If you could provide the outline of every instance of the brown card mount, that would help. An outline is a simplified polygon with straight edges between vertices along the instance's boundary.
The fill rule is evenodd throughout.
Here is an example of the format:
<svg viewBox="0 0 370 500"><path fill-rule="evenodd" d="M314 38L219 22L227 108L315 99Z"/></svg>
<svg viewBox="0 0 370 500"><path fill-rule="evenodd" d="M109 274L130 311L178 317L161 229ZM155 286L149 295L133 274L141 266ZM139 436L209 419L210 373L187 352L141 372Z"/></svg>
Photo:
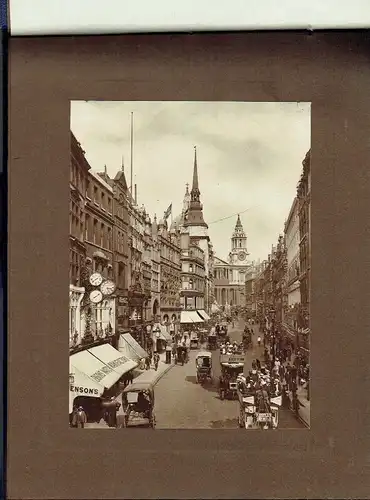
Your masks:
<svg viewBox="0 0 370 500"><path fill-rule="evenodd" d="M368 380L366 327L370 322L367 297L369 243L367 237L369 175L368 170L369 147L368 130L370 106L369 89L368 44L365 33L259 33L11 39L10 44L9 254L9 321L8 498L350 498L366 498L369 489L367 406ZM310 430L279 430L271 433L197 430L154 430L99 432L70 431L66 421L66 393L68 306L68 220L70 132L70 100L165 101L303 101L312 103L312 267L311 352L313 404Z"/></svg>

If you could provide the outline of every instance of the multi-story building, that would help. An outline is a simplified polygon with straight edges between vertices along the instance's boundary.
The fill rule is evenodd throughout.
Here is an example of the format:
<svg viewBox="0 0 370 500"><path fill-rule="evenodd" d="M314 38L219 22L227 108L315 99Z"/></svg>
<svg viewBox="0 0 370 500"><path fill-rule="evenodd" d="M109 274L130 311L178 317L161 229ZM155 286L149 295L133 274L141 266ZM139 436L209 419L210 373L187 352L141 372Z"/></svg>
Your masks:
<svg viewBox="0 0 370 500"><path fill-rule="evenodd" d="M183 213L180 217L181 231L189 234L191 242L197 243L204 253L205 277L205 283L204 306L205 311L209 313L214 300L213 279L214 251L208 233L208 226L204 220L203 213L203 206L200 200L200 195L198 174L197 151L195 147L194 159L192 188L190 194L187 189L184 201Z"/></svg>
<svg viewBox="0 0 370 500"><path fill-rule="evenodd" d="M283 317L283 329L286 336L295 343L297 338L298 318L298 314L300 303L300 284L299 280L300 268L300 254L299 245L300 241L298 203L298 200L295 196L288 217L285 223L284 231L284 235L286 246L287 268L286 284L284 292L285 296L286 306Z"/></svg>
<svg viewBox="0 0 370 500"><path fill-rule="evenodd" d="M305 351L309 352L310 318L310 265L311 259L310 240L311 236L310 231L311 223L310 225L311 174L311 151L309 150L303 162L303 171L297 189L299 221L300 242L299 246L300 252L300 273L299 277L300 283L300 292L301 304L299 316L299 324L298 326L300 331L299 344Z"/></svg>
<svg viewBox="0 0 370 500"><path fill-rule="evenodd" d="M206 277L205 274L205 263L204 252L196 242L192 242L188 233L183 233L181 236L181 281L182 279L180 298L181 296L181 308L184 310L204 310L205 306Z"/></svg>
<svg viewBox="0 0 370 500"><path fill-rule="evenodd" d="M160 297L161 285L160 276L161 258L160 245L158 237L157 219L154 215L154 220L152 226L152 255L151 260L152 266L151 270L152 270L151 298L151 307L153 320L156 324L160 322Z"/></svg>
<svg viewBox="0 0 370 500"><path fill-rule="evenodd" d="M89 276L95 272L99 273L106 279L114 280L113 265L114 261L113 250L113 229L114 225L113 208L113 188L97 173L90 169L87 183L85 213L85 241L87 258L84 273L84 287L89 288ZM99 304L91 305L88 297L85 292L84 305L84 321L85 331L84 342L88 343L96 340L114 337L116 329L115 318L116 311L115 294L106 297Z"/></svg>
<svg viewBox="0 0 370 500"><path fill-rule="evenodd" d="M70 164L70 195L69 218L70 223L69 240L70 245L69 294L69 342L71 348L80 343L82 335L81 312L81 303L84 296L85 289L83 286L83 271L86 260L86 248L84 240L85 234L85 212L86 190L90 166L85 157L83 149L72 132L70 134L71 143Z"/></svg>
<svg viewBox="0 0 370 500"><path fill-rule="evenodd" d="M257 272L254 262L251 267L247 271L245 275L245 307L248 317L252 317L256 316L257 310L256 298L255 293L255 280Z"/></svg>
<svg viewBox="0 0 370 500"><path fill-rule="evenodd" d="M175 331L180 320L181 312L180 294L181 284L181 258L180 233L176 229L168 230L167 219L161 219L158 224L158 239L160 251L160 280L161 284L160 299L160 308L161 322L168 327L168 330Z"/></svg>
<svg viewBox="0 0 370 500"><path fill-rule="evenodd" d="M126 179L124 171L124 165L122 164L121 169L117 173L113 179L110 179L106 171L99 174L104 181L111 186L113 193L113 217L114 221L113 230L113 273L115 278L116 290L116 331L121 333L127 331L129 318L128 301L128 290L129 268L130 255L129 248L129 213L128 209L129 203L129 193Z"/></svg>
<svg viewBox="0 0 370 500"><path fill-rule="evenodd" d="M272 255L272 291L275 325L279 326L279 330L281 331L283 320L283 312L286 307L284 291L285 291L285 283L287 267L286 256L286 251L284 237L280 234L277 245Z"/></svg>
<svg viewBox="0 0 370 500"><path fill-rule="evenodd" d="M224 307L245 307L245 285L247 272L252 269L252 264L248 262L247 238L242 225L239 214L231 239L231 250L229 254L229 263L217 257L214 260L214 281L215 299L218 304Z"/></svg>
<svg viewBox="0 0 370 500"><path fill-rule="evenodd" d="M138 207L137 196L137 187L135 184L134 193L130 193L128 210L129 212L129 242L130 250L129 273L128 284L129 288L128 295L129 317L129 325L131 333L134 337L141 345L145 345L146 330L145 317L148 304L150 301L149 291L151 286L151 280L148 275L148 266L146 253L146 239L145 235L146 227L146 216L145 207Z"/></svg>

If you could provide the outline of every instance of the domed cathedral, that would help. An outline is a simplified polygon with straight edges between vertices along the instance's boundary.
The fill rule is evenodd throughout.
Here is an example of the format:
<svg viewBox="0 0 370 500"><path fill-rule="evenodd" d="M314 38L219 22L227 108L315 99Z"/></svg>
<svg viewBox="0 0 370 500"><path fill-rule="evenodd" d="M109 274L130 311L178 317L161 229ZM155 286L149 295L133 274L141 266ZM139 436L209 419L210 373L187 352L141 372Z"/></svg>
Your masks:
<svg viewBox="0 0 370 500"><path fill-rule="evenodd" d="M245 282L247 273L253 264L248 261L249 254L247 248L247 237L245 232L239 215L238 214L235 227L231 237L231 250L229 254L228 262L216 257L214 265L214 277L215 297L217 304L226 308L236 306L245 306Z"/></svg>
<svg viewBox="0 0 370 500"><path fill-rule="evenodd" d="M182 236L182 284L181 301L183 310L199 310L209 313L214 300L213 283L213 248L208 233L208 226L204 220L203 211L203 206L200 200L197 150L194 146L194 154L193 175L191 192L187 183L181 214L173 220L171 228L179 231Z"/></svg>

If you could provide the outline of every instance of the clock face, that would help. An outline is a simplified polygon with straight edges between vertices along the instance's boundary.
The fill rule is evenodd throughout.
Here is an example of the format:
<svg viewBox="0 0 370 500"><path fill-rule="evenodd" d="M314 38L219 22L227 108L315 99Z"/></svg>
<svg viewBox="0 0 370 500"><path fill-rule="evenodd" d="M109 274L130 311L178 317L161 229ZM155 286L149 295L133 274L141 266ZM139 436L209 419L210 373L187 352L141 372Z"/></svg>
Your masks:
<svg viewBox="0 0 370 500"><path fill-rule="evenodd" d="M100 287L101 292L105 295L111 295L116 290L116 286L114 282L110 280L107 280L102 283Z"/></svg>
<svg viewBox="0 0 370 500"><path fill-rule="evenodd" d="M91 302L96 304L102 301L103 299L103 295L101 291L99 290L93 290L90 294L90 296L89 297Z"/></svg>
<svg viewBox="0 0 370 500"><path fill-rule="evenodd" d="M91 285L96 286L100 286L103 280L103 277L98 273L93 273L90 277L90 279L89 280Z"/></svg>
<svg viewBox="0 0 370 500"><path fill-rule="evenodd" d="M244 261L246 258L246 253L244 252L240 252L238 255L239 260Z"/></svg>

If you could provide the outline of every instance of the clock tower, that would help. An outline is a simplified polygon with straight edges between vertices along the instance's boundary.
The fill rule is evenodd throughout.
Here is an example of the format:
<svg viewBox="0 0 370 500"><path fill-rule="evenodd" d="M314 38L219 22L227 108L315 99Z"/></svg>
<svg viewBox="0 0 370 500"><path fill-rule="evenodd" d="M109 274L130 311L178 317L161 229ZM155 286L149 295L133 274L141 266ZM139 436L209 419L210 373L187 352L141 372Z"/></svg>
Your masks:
<svg viewBox="0 0 370 500"><path fill-rule="evenodd" d="M231 251L229 254L229 263L234 265L247 266L247 258L249 254L247 250L247 238L242 225L239 214L238 215L236 224L231 240Z"/></svg>

